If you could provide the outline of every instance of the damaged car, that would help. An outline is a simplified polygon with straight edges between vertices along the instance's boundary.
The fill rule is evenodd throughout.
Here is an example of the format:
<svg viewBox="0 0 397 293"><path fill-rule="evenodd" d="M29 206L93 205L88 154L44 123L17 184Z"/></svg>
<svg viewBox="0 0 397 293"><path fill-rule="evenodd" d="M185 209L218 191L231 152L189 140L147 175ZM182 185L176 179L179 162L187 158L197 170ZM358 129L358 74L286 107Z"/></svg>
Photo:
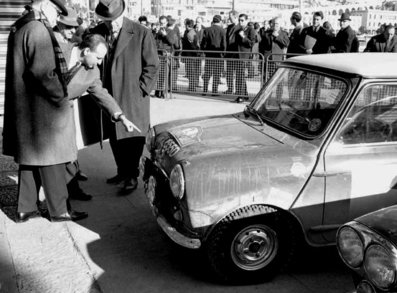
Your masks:
<svg viewBox="0 0 397 293"><path fill-rule="evenodd" d="M289 264L303 241L312 246L335 245L337 229L343 224L359 216L397 203L397 190L393 187L396 182L397 168L397 72L394 66L397 62L397 54L357 54L330 54L294 57L282 62L274 74L243 112L229 115L196 118L187 120L173 121L155 126L149 132L147 139L148 156L142 157L141 166L148 199L160 227L176 244L193 249L200 249L204 252L213 271L222 280L230 282L257 282L269 280L279 269Z"/></svg>

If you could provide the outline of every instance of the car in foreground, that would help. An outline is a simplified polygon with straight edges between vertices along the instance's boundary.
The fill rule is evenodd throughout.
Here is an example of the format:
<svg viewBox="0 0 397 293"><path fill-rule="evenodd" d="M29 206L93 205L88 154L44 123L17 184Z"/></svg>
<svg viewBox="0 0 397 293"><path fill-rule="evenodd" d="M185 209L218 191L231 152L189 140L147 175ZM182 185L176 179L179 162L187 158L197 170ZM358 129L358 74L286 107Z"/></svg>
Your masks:
<svg viewBox="0 0 397 293"><path fill-rule="evenodd" d="M396 189L391 188L396 181L397 153L397 54L362 53L358 54L330 54L294 57L282 62L274 74L243 112L230 115L189 119L157 125L150 130L147 139L148 156L142 158L141 165L148 199L158 223L165 233L177 244L192 249L202 249L213 271L220 279L231 282L255 282L267 280L292 260L302 240L313 246L324 246L334 244L337 230L341 225L361 215L397 203Z"/></svg>
<svg viewBox="0 0 397 293"><path fill-rule="evenodd" d="M352 271L357 293L393 292L397 292L397 206L392 206L368 214L360 217L344 225L338 230L337 237L337 246L339 254L344 262Z"/></svg>

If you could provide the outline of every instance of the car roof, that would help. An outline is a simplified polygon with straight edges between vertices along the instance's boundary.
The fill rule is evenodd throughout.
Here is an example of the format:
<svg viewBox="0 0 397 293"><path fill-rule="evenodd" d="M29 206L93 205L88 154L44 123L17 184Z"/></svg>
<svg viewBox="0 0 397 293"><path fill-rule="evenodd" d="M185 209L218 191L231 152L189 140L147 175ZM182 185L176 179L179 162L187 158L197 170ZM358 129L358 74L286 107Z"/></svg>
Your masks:
<svg viewBox="0 0 397 293"><path fill-rule="evenodd" d="M322 54L298 56L288 59L286 62L303 64L311 66L321 67L348 73L362 76L366 78L397 78L397 53L333 53L331 54Z"/></svg>

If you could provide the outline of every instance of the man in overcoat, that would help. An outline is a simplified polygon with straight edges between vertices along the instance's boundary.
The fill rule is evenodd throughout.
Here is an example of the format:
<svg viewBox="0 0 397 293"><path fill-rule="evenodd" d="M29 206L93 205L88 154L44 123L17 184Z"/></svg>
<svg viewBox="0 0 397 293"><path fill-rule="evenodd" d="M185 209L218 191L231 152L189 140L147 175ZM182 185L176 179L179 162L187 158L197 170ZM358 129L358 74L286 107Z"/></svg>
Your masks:
<svg viewBox="0 0 397 293"><path fill-rule="evenodd" d="M318 11L313 14L313 25L302 30L302 37L306 46L308 42L307 43L307 38L311 37L311 38L315 40L314 46L310 47L306 47L306 54L322 54L330 52L331 42L332 41L326 30L322 26L322 22L324 17L322 12Z"/></svg>
<svg viewBox="0 0 397 293"><path fill-rule="evenodd" d="M274 54L281 54L279 55L273 55L271 60L282 60L283 58L282 54L286 54L285 53L289 44L289 40L288 35L285 31L281 30L280 19L277 17L271 20L271 29L267 31L262 35L260 36L261 40L259 44L259 53L263 54L266 61L269 55Z"/></svg>
<svg viewBox="0 0 397 293"><path fill-rule="evenodd" d="M245 76L245 70L247 67L247 62L251 54L253 45L255 44L256 36L256 30L252 27L248 26L248 16L245 14L239 14L239 27L236 32L236 41L239 53L238 55L239 57L238 67L236 73L236 94L240 96L236 100L237 103L241 103L245 100L248 100L248 96L247 87Z"/></svg>
<svg viewBox="0 0 397 293"><path fill-rule="evenodd" d="M302 15L298 12L293 12L290 19L291 23L294 27L294 28L289 38L290 39L290 43L288 47L287 52L289 54L305 54L306 50L304 46L304 40L302 36L303 29L307 27L307 24L302 21ZM287 57L291 57L294 55L291 55Z"/></svg>
<svg viewBox="0 0 397 293"><path fill-rule="evenodd" d="M227 53L225 54L226 62L226 74L227 90L224 94L234 94L234 76L237 75L238 61L238 45L236 41L236 33L239 27L238 24L238 18L239 14L236 10L229 11L229 19L230 23L226 30L226 49ZM235 52L237 53L230 53Z"/></svg>
<svg viewBox="0 0 397 293"><path fill-rule="evenodd" d="M343 53L358 52L357 39L356 34L350 25L350 20L351 22L350 15L347 13L342 13L342 14L339 20L341 28L337 34L335 39L334 42L335 52L338 53Z"/></svg>
<svg viewBox="0 0 397 293"><path fill-rule="evenodd" d="M364 52L391 52L396 53L397 51L397 38L395 34L395 30L394 26L390 25L388 25L387 27L386 25L384 32L380 34L376 35L369 40L365 49Z"/></svg>
<svg viewBox="0 0 397 293"><path fill-rule="evenodd" d="M145 135L149 128L150 118L150 99L149 95L156 83L156 77L159 66L159 60L155 43L152 33L148 29L122 16L126 6L123 0L100 0L95 10L96 14L105 21L93 30L107 37L111 44L104 66L103 82L105 87L118 103L126 117L135 123L142 133L135 132L126 133L120 125L110 123L109 127L110 135L110 143L117 167L117 175L106 181L111 184L122 183L121 194L127 194L137 188L139 172L139 160L142 154L145 141Z"/></svg>
<svg viewBox="0 0 397 293"><path fill-rule="evenodd" d="M222 19L220 15L214 15L211 27L205 29L204 32L200 47L202 51L213 51L211 52L205 52L205 56L209 58L205 62L203 78L204 83L203 90L204 94L207 93L210 78L213 77L212 88L212 94L217 96L218 92L218 87L220 82L220 78L224 65L224 61L219 59L222 59L223 53L226 49L226 33L222 26Z"/></svg>
<svg viewBox="0 0 397 293"><path fill-rule="evenodd" d="M37 206L39 188L43 186L47 202L48 210L52 221L77 220L80 215L68 212L66 201L68 194L66 186L67 181L66 168L73 161L77 159L77 151L74 138L75 134L73 115L70 115L71 109L67 96L67 91L65 79L67 72L67 66L52 30L55 25L58 14L68 14L62 0L33 0L31 8L12 26L8 41L3 138L3 154L14 157L15 162L19 164L18 201L18 208L16 218L16 222L22 222L38 215Z"/></svg>

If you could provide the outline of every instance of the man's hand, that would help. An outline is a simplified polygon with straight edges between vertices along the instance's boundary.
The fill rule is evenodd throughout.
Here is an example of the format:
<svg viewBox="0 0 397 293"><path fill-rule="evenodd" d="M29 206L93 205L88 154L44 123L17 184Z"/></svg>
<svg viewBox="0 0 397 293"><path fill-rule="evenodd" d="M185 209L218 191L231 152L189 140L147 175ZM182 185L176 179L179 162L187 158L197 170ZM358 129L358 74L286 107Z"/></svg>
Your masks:
<svg viewBox="0 0 397 293"><path fill-rule="evenodd" d="M245 34L243 30L242 29L239 33L239 34L243 39L245 36Z"/></svg>
<svg viewBox="0 0 397 293"><path fill-rule="evenodd" d="M123 115L121 115L120 120L124 127L127 132L133 132L135 128L140 134L141 132L141 130L133 123L129 120Z"/></svg>

